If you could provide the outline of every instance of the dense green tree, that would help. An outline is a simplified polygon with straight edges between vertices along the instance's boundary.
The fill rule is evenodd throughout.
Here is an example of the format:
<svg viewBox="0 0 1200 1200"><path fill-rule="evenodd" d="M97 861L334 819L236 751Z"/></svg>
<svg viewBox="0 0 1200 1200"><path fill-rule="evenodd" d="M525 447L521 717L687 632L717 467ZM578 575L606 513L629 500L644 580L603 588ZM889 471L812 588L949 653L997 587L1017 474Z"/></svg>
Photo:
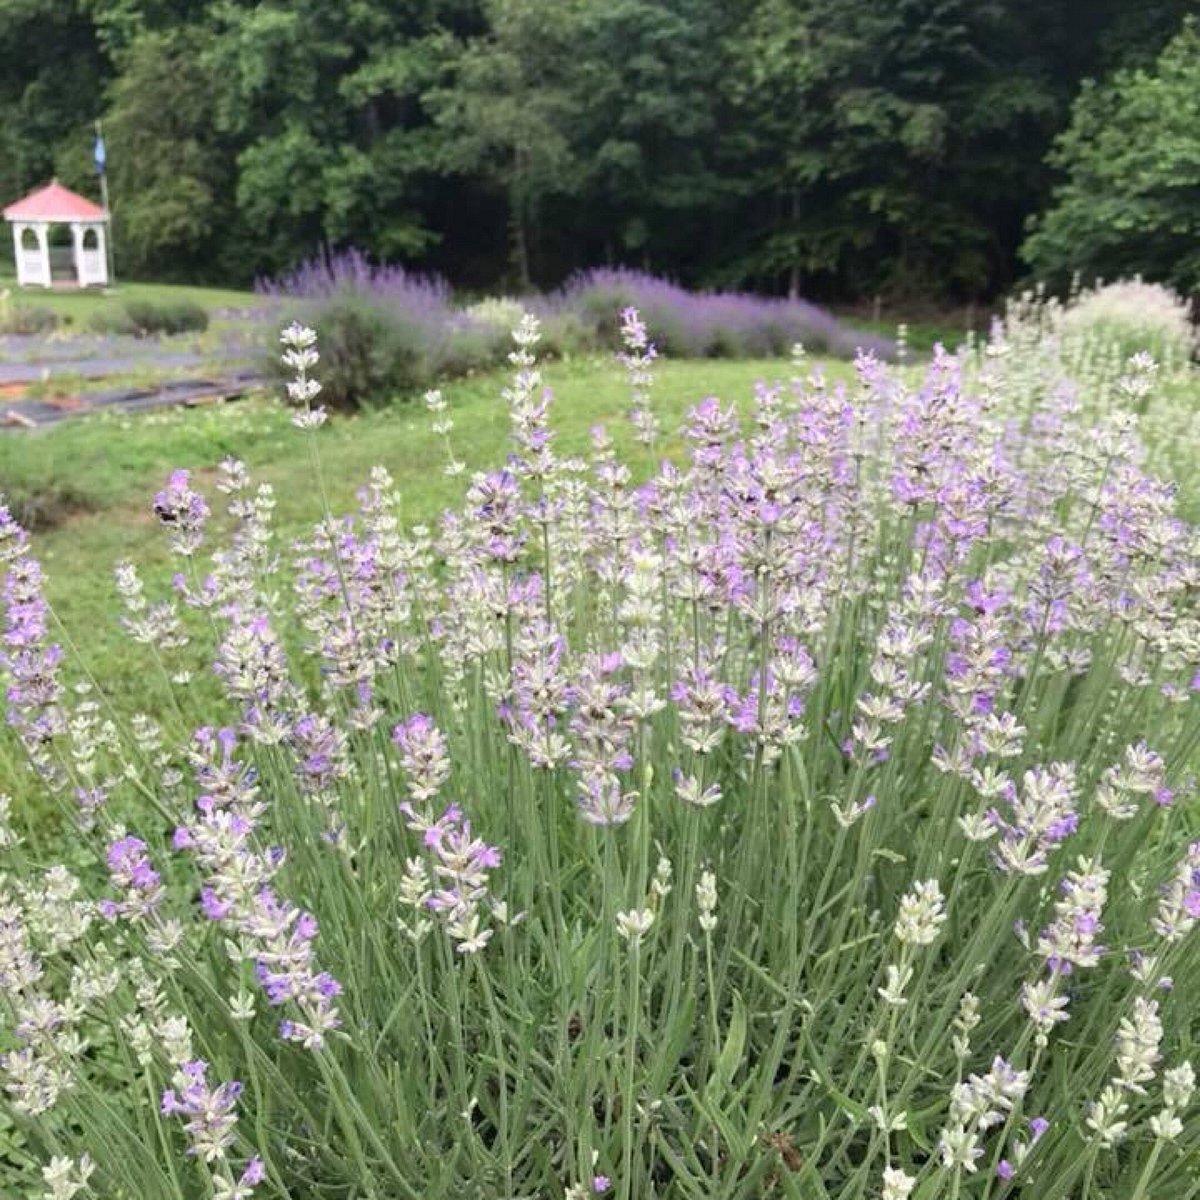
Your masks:
<svg viewBox="0 0 1200 1200"><path fill-rule="evenodd" d="M74 140L87 151L92 123L99 114L108 67L94 25L85 7L73 0L0 0L0 153L0 202L5 203L55 175L61 155L70 155Z"/></svg>
<svg viewBox="0 0 1200 1200"><path fill-rule="evenodd" d="M739 283L830 297L885 291L937 299L991 295L1014 280L1026 224L1061 183L1055 206L1029 245L1038 266L1061 274L1079 231L1092 221L1083 268L1111 274L1187 258L1149 242L1153 211L1171 210L1188 186L1187 80L1172 85L1154 62L1195 0L839 0L265 0L0 0L0 201L55 175L94 195L90 132L96 116L105 117L121 267L149 275L240 281L285 268L324 247L357 246L373 256L442 271L473 286L553 284L575 269L601 262L641 265L689 283ZM1089 192L1120 170L1154 180L1154 197L1117 190L1121 205L1087 212ZM1162 99L1172 142L1152 164L1139 121ZM1088 147L1115 121L1105 164L1086 165ZM1101 81L1071 106L1087 76ZM1051 164L1045 154L1071 121Z"/></svg>
<svg viewBox="0 0 1200 1200"><path fill-rule="evenodd" d="M440 132L438 159L447 170L481 178L504 196L507 207L512 269L518 286L527 289L532 285L531 241L538 241L541 216L547 198L572 192L578 184L578 167L569 137L576 114L576 97L568 83L578 64L580 5L569 0L487 0L487 34L454 48L444 82L424 97Z"/></svg>
<svg viewBox="0 0 1200 1200"><path fill-rule="evenodd" d="M1057 141L1051 160L1064 174L1045 215L1035 223L1021 254L1039 275L1060 283L1076 271L1088 276L1140 273L1186 290L1200 289L1200 25L1190 20L1162 53L1153 68L1119 71L1107 85L1085 85L1074 107L1070 125Z"/></svg>
<svg viewBox="0 0 1200 1200"><path fill-rule="evenodd" d="M750 8L744 0L611 0L581 5L577 53L571 76L578 116L573 133L581 168L580 199L572 221L563 221L590 260L620 260L670 272L695 282L724 238L724 217L737 190L733 180L721 176L716 162L721 138L722 84L727 65L722 49L725 36Z"/></svg>
<svg viewBox="0 0 1200 1200"><path fill-rule="evenodd" d="M731 40L728 92L742 140L748 201L754 214L732 249L724 272L731 278L838 286L853 293L885 286L908 294L928 288L970 294L989 293L1008 276L1020 223L1045 189L1041 155L1064 117L1073 80L1060 66L1095 44L1102 18L1031 0L905 0L884 5L861 0L760 0L744 27Z"/></svg>
<svg viewBox="0 0 1200 1200"><path fill-rule="evenodd" d="M142 30L118 52L119 73L110 88L106 125L114 215L113 238L120 272L137 276L150 272L166 277L202 276L230 267L220 259L235 232L236 217L232 202L233 173L227 147L214 130L213 78L203 59L203 32L192 25L161 31Z"/></svg>

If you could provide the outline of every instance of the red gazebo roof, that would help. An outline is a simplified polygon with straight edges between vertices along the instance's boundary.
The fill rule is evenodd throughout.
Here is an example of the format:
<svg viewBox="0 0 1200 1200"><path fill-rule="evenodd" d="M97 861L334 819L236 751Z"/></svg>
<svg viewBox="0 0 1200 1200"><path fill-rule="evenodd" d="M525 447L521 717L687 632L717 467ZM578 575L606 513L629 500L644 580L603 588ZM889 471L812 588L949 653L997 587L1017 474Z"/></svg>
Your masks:
<svg viewBox="0 0 1200 1200"><path fill-rule="evenodd" d="M56 180L2 209L4 218L9 221L40 221L45 222L100 221L107 220L108 215L102 207L63 186Z"/></svg>

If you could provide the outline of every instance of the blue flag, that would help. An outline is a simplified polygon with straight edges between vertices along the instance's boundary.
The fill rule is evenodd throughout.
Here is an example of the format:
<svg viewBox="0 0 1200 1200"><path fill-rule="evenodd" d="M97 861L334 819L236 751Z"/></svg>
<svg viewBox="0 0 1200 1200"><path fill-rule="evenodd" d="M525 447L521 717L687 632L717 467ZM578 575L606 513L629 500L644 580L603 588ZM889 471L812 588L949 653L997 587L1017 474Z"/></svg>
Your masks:
<svg viewBox="0 0 1200 1200"><path fill-rule="evenodd" d="M103 137L97 134L94 145L94 158L96 169L98 174L104 174L106 165L106 149Z"/></svg>

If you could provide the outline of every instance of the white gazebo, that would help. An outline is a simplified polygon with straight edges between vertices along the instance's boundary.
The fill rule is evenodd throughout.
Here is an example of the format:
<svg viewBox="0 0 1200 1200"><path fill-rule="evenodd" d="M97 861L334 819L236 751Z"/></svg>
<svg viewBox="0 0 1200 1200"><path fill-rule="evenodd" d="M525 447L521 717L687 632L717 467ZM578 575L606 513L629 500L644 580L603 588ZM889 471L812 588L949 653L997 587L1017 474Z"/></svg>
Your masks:
<svg viewBox="0 0 1200 1200"><path fill-rule="evenodd" d="M3 217L12 226L18 286L106 286L109 282L106 243L109 214L103 207L64 187L55 180L3 209ZM69 258L65 265L55 262L51 254L50 231L54 225L69 225L72 238Z"/></svg>

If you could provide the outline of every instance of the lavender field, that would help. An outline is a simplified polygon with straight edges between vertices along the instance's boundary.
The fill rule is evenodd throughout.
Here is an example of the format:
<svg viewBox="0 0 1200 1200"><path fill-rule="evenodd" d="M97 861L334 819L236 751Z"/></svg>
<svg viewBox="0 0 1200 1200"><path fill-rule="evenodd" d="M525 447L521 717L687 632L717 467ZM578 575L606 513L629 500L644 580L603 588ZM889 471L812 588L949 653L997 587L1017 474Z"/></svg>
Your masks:
<svg viewBox="0 0 1200 1200"><path fill-rule="evenodd" d="M87 632L58 623L36 537L0 506L5 728L0 881L0 1179L12 1196L185 1200L427 1200L618 1197L622 1200L1140 1200L1200 1197L1200 1119L1194 1065L1200 973L1200 550L1195 333L1174 296L1128 283L1058 301L1030 294L1013 301L986 338L918 360L891 344L863 345L849 370L831 371L799 345L744 395L694 395L678 424L662 400L660 351L743 320L735 304L698 305L671 332L669 297L649 290L607 317L626 391L620 419L567 446L541 338L553 312L518 314L494 409L507 434L482 470L450 387L424 393L418 479L453 501L433 520L394 481L408 460L371 469L348 512L334 450L341 417L325 408L323 332L292 323L281 334L291 420L276 429L320 518L294 539L278 520L288 502L238 458L168 471L140 517L171 557L170 572L115 561L109 612L141 691L117 690L88 664Z"/></svg>

